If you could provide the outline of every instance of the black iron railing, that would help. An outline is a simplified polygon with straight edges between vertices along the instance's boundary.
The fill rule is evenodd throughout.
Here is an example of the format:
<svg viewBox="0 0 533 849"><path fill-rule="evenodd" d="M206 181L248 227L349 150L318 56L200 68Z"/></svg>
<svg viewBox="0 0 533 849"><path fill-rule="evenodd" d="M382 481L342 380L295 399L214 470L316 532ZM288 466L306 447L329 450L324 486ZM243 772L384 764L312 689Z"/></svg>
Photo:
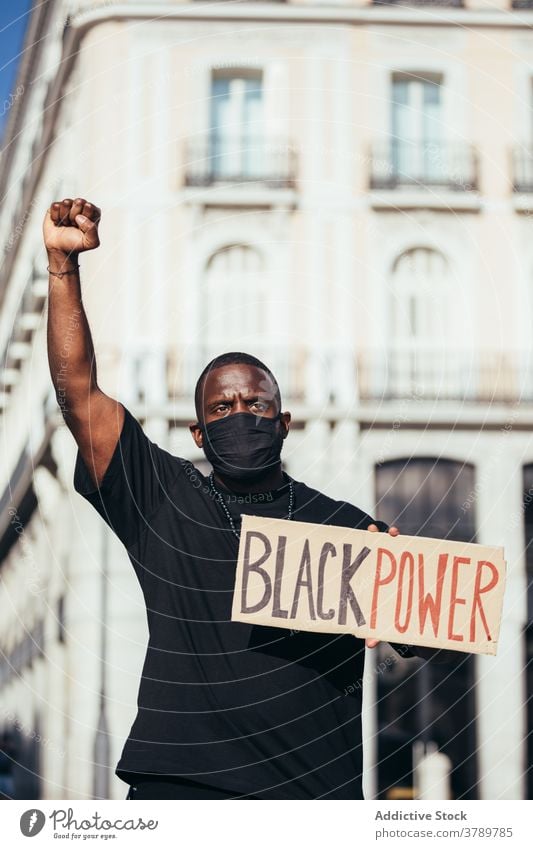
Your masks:
<svg viewBox="0 0 533 849"><path fill-rule="evenodd" d="M284 188L294 186L296 178L296 153L294 147L285 139L258 137L243 135L239 137L227 137L219 135L210 135L205 138L186 141L184 174L185 186L210 186L218 184L255 183L273 188Z"/></svg>
<svg viewBox="0 0 533 849"><path fill-rule="evenodd" d="M285 346L265 346L259 351L253 350L273 371L279 381L283 397L289 402L308 403L353 404L356 398L366 402L405 399L416 401L454 401L484 403L533 402L533 351L479 351L459 350L451 344L441 346L370 348L359 351L338 349L315 351L305 345ZM120 371L124 384L122 395L132 389L131 403L137 403L142 397L149 404L155 403L154 375L158 375L162 387L158 397L169 402L191 401L198 376L205 365L223 346L182 348L178 346L158 354L148 351L140 353L139 360L146 364L146 370L140 370L133 359L121 362ZM150 357L160 361L151 365Z"/></svg>
<svg viewBox="0 0 533 849"><path fill-rule="evenodd" d="M415 6L460 7L464 6L463 0L372 0L374 5L398 5Z"/></svg>
<svg viewBox="0 0 533 849"><path fill-rule="evenodd" d="M533 192L533 148L525 147L515 147L512 152L512 169L513 191L528 193Z"/></svg>
<svg viewBox="0 0 533 849"><path fill-rule="evenodd" d="M369 181L371 189L394 189L399 187L438 186L457 191L469 191L478 189L478 161L476 149L468 143L420 142L412 142L393 139L372 145L370 156L370 177Z"/></svg>
<svg viewBox="0 0 533 849"><path fill-rule="evenodd" d="M376 401L406 399L415 402L429 400L493 403L526 402L533 402L533 356L530 352L464 351L453 350L451 346L416 348L393 348L381 351L367 350L358 354L358 387L361 400Z"/></svg>

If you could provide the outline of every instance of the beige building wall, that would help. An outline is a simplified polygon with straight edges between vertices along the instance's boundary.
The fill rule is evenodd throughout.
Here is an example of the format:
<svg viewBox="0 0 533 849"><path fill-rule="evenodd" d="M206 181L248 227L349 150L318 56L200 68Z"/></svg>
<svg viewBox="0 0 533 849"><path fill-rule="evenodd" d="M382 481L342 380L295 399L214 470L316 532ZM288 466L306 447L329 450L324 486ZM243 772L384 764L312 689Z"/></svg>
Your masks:
<svg viewBox="0 0 533 849"><path fill-rule="evenodd" d="M480 542L504 544L510 569L500 656L478 661L476 690L480 792L485 799L525 797L525 662L522 633L527 616L520 466L533 460L531 378L525 400L516 390L502 402L499 393L527 375L532 306L531 192L512 192L511 148L531 145L533 46L529 11L510 12L506 1L468 0L463 9L297 1L288 3L210 4L168 3L166 20L149 20L149 4L131 3L131 14L118 21L107 3L55 3L42 28L51 34L36 61L41 81L21 103L12 161L0 174L5 183L0 214L0 243L8 246L0 288L0 348L10 347L20 326L19 301L33 270L46 279L40 221L52 199L83 195L102 207L101 248L81 257L83 298L96 348L100 386L127 405L153 439L178 454L200 459L185 424L193 419L192 388L205 360L205 267L214 252L229 245L249 244L262 256L266 319L259 338L244 331L226 346L265 354L282 381L282 393L297 425L284 451L289 473L330 494L375 511L375 462L406 456L443 456L475 464L481 486L474 497ZM89 798L94 794L95 742L101 685L102 569L108 570L106 718L109 734L110 797L124 798L127 787L112 774L135 714L135 701L147 636L142 598L126 554L91 507L72 488L75 447L56 406L46 360L46 307L41 297L25 356L12 364L1 419L3 518L19 506L12 476L24 448L38 506L0 566L0 647L5 656L41 621L45 650L29 664L21 661L0 688L3 726L19 717L28 746L38 717L41 728L40 769L43 798ZM419 246L446 256L450 275L448 354L470 375L483 366L482 382L497 389L495 401L487 405L486 392L465 400L440 398L438 349L426 398L402 405L401 392L380 398L380 358L389 345L392 316L398 300L390 274L401 253ZM397 71L443 74L442 126L451 144L474 147L478 160L478 191L428 187L369 188L381 147L390 133L390 77ZM263 70L266 148L275 163L294 151L294 180L275 188L258 184L187 186L184 177L200 164L208 135L211 71L232 67ZM375 793L375 706L370 685L366 699L367 797ZM39 569L38 592L27 589L32 563ZM58 604L64 598L64 641L58 639ZM65 43L74 47L74 61L61 61ZM60 37L67 10L73 15L65 38ZM50 130L45 149L39 153L39 137ZM21 179L34 173L35 187Z"/></svg>

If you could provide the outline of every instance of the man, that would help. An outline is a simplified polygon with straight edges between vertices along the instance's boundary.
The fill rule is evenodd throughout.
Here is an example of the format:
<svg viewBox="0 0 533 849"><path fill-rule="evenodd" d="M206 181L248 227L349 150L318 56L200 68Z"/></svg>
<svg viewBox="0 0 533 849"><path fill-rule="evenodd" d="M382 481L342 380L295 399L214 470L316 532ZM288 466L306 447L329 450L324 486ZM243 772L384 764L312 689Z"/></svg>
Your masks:
<svg viewBox="0 0 533 849"><path fill-rule="evenodd" d="M99 208L82 198L52 203L42 225L49 261L48 354L51 374L64 418L78 445L73 485L98 511L125 545L145 598L150 636L138 696L138 712L115 772L131 786L127 798L161 798L362 799L361 687L365 642L352 636L297 632L230 621L241 513L385 531L388 527L347 502L335 501L283 472L279 453L289 432L290 414L282 411L279 388L269 368L255 358L239 352L222 355L207 365L198 381L195 396L197 420L190 428L195 444L204 451L214 470L209 476L150 441L128 409L98 388L93 343L81 299L78 254L98 247ZM68 359L61 358L67 329L71 337ZM78 316L79 330L72 332L71 315ZM413 650L429 658L434 652ZM401 653L412 656L407 646Z"/></svg>

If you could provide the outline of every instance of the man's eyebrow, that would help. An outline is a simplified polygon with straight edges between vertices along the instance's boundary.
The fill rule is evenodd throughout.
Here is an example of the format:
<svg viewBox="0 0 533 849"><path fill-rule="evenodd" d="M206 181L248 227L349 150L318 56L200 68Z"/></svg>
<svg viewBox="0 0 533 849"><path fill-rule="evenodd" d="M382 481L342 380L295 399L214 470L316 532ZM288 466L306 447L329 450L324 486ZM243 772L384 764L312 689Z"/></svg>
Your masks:
<svg viewBox="0 0 533 849"><path fill-rule="evenodd" d="M208 399L205 406L212 406L219 403L227 403L233 400L233 396L220 396Z"/></svg>
<svg viewBox="0 0 533 849"><path fill-rule="evenodd" d="M274 399L274 395L267 391L262 393L252 392L248 395L247 393L243 395L244 400L249 401L261 400L269 402ZM225 395L208 399L205 406L212 406L221 403L226 403L234 401L234 395Z"/></svg>

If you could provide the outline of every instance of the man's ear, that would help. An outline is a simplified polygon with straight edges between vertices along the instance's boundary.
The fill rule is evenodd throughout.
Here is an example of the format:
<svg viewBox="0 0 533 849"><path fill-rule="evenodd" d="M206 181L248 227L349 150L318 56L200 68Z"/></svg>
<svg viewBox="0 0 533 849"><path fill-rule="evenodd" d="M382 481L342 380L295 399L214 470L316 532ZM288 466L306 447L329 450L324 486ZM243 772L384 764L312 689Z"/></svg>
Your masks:
<svg viewBox="0 0 533 849"><path fill-rule="evenodd" d="M284 413L280 413L280 420L283 432L283 439L285 439L289 432L289 426L291 419L291 415L289 411Z"/></svg>
<svg viewBox="0 0 533 849"><path fill-rule="evenodd" d="M198 448L203 448L203 435L201 427L198 421L189 425L189 429L192 435L194 441Z"/></svg>

